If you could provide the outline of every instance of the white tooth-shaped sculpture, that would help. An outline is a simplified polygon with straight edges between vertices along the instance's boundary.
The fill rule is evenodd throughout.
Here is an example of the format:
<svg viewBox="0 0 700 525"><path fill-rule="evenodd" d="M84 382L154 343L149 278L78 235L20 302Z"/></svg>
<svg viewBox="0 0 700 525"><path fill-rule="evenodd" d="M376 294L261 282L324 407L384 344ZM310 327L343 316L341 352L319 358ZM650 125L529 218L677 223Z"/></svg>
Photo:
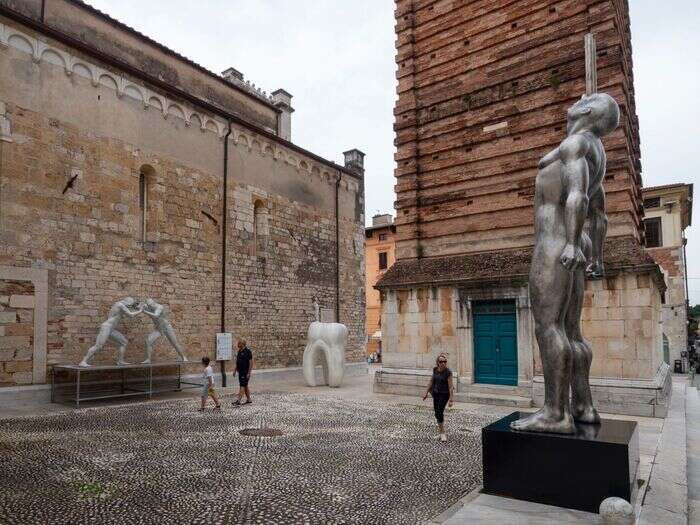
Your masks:
<svg viewBox="0 0 700 525"><path fill-rule="evenodd" d="M317 386L315 371L316 365L320 360L323 369L324 383L331 387L340 387L344 376L345 353L348 331L345 325L337 323L328 323L314 322L309 326L307 344L303 356L303 373L307 385L312 387Z"/></svg>

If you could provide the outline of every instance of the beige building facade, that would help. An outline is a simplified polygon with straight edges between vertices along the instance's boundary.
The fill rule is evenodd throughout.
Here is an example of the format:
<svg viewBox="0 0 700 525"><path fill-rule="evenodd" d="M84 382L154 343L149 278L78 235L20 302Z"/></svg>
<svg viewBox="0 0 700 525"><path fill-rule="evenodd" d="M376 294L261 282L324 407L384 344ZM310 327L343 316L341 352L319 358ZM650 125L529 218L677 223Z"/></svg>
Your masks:
<svg viewBox="0 0 700 525"><path fill-rule="evenodd" d="M365 319L363 154L358 150L345 151L345 167L335 164L293 144L291 95L282 89L270 95L249 86L233 68L218 76L77 0L0 0L0 386L44 384L52 364L76 363L94 342L95 334L112 303L126 296L152 297L171 308L171 320L190 359L214 354L216 332L227 331L249 340L260 368L300 366L308 325L314 319L313 298L349 328L348 361L364 359ZM141 360L149 322L137 317L119 327L129 340L127 360ZM113 347L97 355L96 363L114 362ZM162 360L173 353L161 342L154 357Z"/></svg>
<svg viewBox="0 0 700 525"><path fill-rule="evenodd" d="M647 251L662 268L667 287L663 311L664 358L673 367L676 360L682 360L681 353L688 349L688 290L685 229L692 224L693 185L680 183L669 185L645 188L643 192L645 216L644 221Z"/></svg>
<svg viewBox="0 0 700 525"><path fill-rule="evenodd" d="M395 238L396 230L391 214L375 215L372 219L372 226L365 228L366 292L366 322L367 352L368 356L379 356L382 350L381 313L382 306L380 293L375 287L376 283L395 262Z"/></svg>

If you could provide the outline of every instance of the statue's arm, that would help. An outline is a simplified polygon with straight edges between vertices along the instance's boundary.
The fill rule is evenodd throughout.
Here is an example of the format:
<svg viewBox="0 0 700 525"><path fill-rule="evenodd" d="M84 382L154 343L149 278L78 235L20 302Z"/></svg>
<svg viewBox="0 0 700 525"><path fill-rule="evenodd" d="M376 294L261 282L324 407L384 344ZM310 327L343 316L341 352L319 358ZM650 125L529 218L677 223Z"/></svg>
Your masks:
<svg viewBox="0 0 700 525"><path fill-rule="evenodd" d="M561 256L561 262L569 271L585 266L586 259L581 249L581 235L588 211L588 200L589 168L585 157L588 151L589 144L583 137L573 136L566 139L559 148L560 156L563 166L563 179L564 193L566 197L564 218L567 244Z"/></svg>
<svg viewBox="0 0 700 525"><path fill-rule="evenodd" d="M538 168L543 169L559 159L560 155L559 147L546 154L539 162Z"/></svg>
<svg viewBox="0 0 700 525"><path fill-rule="evenodd" d="M605 193L601 184L597 191L590 197L588 215L590 222L590 234L592 245L591 263L587 270L587 274L591 277L596 278L604 276L603 253L603 247L605 238L607 233L608 219L605 210Z"/></svg>
<svg viewBox="0 0 700 525"><path fill-rule="evenodd" d="M130 317L135 317L143 312L143 309L141 308L134 311L132 311L127 307L123 304L119 305L123 313Z"/></svg>

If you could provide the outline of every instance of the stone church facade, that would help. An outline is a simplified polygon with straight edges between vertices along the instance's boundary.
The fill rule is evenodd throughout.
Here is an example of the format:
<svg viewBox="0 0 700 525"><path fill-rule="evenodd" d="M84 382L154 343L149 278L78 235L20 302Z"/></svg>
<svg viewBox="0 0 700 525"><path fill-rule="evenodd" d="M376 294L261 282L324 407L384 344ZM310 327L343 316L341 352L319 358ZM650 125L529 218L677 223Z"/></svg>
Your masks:
<svg viewBox="0 0 700 525"><path fill-rule="evenodd" d="M396 153L396 263L377 284L383 295L382 340L384 369L375 376L375 391L414 393L427 384L426 377L439 353L446 352L457 378L459 396L464 400L526 406L543 402L543 378L534 333L527 282L533 238L533 199L538 160L561 142L566 133L566 111L585 91L584 35L590 32L596 36L599 90L611 94L620 104L622 115L620 128L604 141L609 160L605 184L609 225L605 251L606 279L588 282L582 320L583 332L593 345L592 390L602 411L665 416L670 382L669 367L663 362L661 301L666 287L659 267L644 249L640 145L634 97L629 13L626 0L446 2L399 0L396 8L398 99L395 109Z"/></svg>
<svg viewBox="0 0 700 525"><path fill-rule="evenodd" d="M43 384L53 363L77 363L94 341L95 333L112 303L126 296L151 297L170 306L172 322L190 359L214 355L215 333L225 330L249 340L259 368L300 366L314 298L349 330L348 361L359 361L364 356L364 205L363 154L357 150L345 152L345 167L335 164L291 143L291 95L282 89L269 95L248 85L234 68L220 77L77 0L0 0L0 385ZM141 360L149 322L139 318L125 321L120 329L131 340L126 360ZM106 349L96 358L98 363L113 362L115 351ZM174 357L174 352L161 343L155 359Z"/></svg>

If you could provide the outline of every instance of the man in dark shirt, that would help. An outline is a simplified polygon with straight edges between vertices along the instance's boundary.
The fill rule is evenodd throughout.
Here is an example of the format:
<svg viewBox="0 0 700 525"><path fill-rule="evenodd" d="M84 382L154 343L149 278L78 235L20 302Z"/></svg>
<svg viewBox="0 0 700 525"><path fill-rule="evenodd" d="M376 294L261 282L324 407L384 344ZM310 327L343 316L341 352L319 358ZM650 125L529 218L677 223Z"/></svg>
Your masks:
<svg viewBox="0 0 700 525"><path fill-rule="evenodd" d="M240 338L237 343L238 351L236 357L236 367L234 371L234 376L238 372L240 389L236 401L232 404L237 405L253 403L252 401L248 385L254 364L252 352L247 346L246 341ZM240 402L245 394L247 400L244 404Z"/></svg>

